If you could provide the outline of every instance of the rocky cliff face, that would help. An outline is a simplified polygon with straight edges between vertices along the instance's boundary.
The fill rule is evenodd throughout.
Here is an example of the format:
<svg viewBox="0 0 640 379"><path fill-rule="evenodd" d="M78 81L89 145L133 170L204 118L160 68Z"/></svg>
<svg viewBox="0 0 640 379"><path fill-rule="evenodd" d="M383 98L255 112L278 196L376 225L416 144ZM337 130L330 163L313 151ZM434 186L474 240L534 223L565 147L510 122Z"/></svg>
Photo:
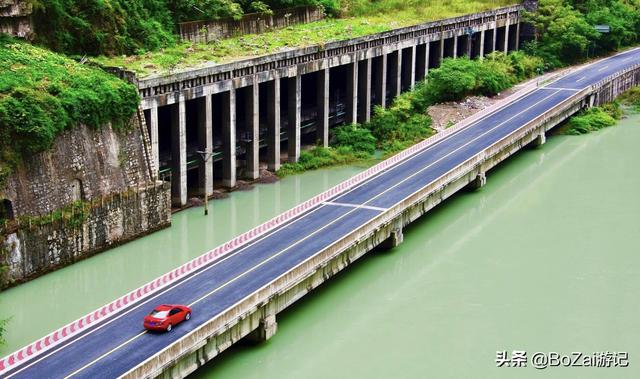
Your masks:
<svg viewBox="0 0 640 379"><path fill-rule="evenodd" d="M109 124L97 130L81 125L65 132L57 138L53 148L49 151L23 158L24 163L9 176L0 192L0 215L4 216L0 223L0 288L25 281L159 229L171 226L170 186L155 180L149 154L149 143L146 126L136 114L128 131L115 131Z"/></svg>
<svg viewBox="0 0 640 379"><path fill-rule="evenodd" d="M98 130L81 125L63 133L56 141L53 148L49 151L24 159L24 164L16 170L7 180L4 190L0 190L0 197L11 202L14 217L45 215L78 200L90 200L126 191L131 188L142 187L152 182L148 160L145 149L145 140L140 125L133 126L127 132L115 132L109 124Z"/></svg>
<svg viewBox="0 0 640 379"><path fill-rule="evenodd" d="M31 16L33 9L31 2L26 0L0 0L0 32L5 33L24 38L29 38L32 33L32 27Z"/></svg>

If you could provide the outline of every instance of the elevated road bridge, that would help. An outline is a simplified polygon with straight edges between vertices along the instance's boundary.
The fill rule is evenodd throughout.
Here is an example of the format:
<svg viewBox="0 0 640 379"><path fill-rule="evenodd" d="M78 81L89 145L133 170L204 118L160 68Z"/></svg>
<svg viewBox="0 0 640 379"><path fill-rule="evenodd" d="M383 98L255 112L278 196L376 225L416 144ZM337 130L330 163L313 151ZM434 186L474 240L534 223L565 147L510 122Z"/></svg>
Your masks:
<svg viewBox="0 0 640 379"><path fill-rule="evenodd" d="M282 310L378 245L394 246L402 242L402 228L460 189L484 186L487 171L526 145L543 145L547 131L581 109L609 101L623 91L640 83L640 48L595 62L544 86L534 85L493 108L412 147L285 213L186 264L30 345L0 360L0 375L4 378L27 378L184 377L241 339L267 340L277 331L276 315ZM189 304L193 310L193 318L165 334L150 334L142 328L143 316L160 303Z"/></svg>

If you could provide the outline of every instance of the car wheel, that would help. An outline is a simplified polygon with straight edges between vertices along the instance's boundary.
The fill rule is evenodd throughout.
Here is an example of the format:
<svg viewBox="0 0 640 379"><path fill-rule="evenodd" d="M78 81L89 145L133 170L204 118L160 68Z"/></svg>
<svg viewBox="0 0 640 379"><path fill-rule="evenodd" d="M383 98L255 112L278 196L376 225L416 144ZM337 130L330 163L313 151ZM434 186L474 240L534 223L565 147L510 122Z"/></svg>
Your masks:
<svg viewBox="0 0 640 379"><path fill-rule="evenodd" d="M185 320L187 321L190 320L191 314L188 312L185 316Z"/></svg>
<svg viewBox="0 0 640 379"><path fill-rule="evenodd" d="M170 332L172 329L172 325L170 324L169 323L166 329L167 332Z"/></svg>

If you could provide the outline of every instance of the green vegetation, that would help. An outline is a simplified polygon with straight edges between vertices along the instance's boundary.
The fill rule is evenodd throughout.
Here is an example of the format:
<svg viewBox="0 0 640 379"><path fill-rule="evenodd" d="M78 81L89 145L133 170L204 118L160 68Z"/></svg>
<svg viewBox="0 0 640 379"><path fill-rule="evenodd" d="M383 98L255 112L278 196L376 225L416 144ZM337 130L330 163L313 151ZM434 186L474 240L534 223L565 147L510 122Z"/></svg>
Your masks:
<svg viewBox="0 0 640 379"><path fill-rule="evenodd" d="M635 111L640 112L640 87L635 87L627 91L619 96L618 101L622 104L626 106L632 107Z"/></svg>
<svg viewBox="0 0 640 379"><path fill-rule="evenodd" d="M177 38L174 31L178 22L206 19L212 20L228 17L239 19L245 12L266 11L277 8L303 5L316 4L316 0L267 0L263 1L239 0L85 0L31 0L34 5L34 21L37 42L59 52L82 55L98 55L139 54L175 45Z"/></svg>
<svg viewBox="0 0 640 379"><path fill-rule="evenodd" d="M316 169L323 167L342 165L354 163L371 159L371 155L364 152L358 152L349 147L337 147L316 147L312 149L301 152L299 161L296 163L284 163L277 173L281 177Z"/></svg>
<svg viewBox="0 0 640 379"><path fill-rule="evenodd" d="M378 147L386 156L402 150L432 135L434 131L431 127L432 121L427 112L428 106L432 104L429 98L429 86L424 81L416 85L413 90L402 94L395 99L392 105L384 109L376 106L371 122L366 125L376 139Z"/></svg>
<svg viewBox="0 0 640 379"><path fill-rule="evenodd" d="M8 320L0 320L0 345L4 345L6 342L4 339L4 335L6 332L6 326L8 322Z"/></svg>
<svg viewBox="0 0 640 379"><path fill-rule="evenodd" d="M563 134L576 135L585 134L605 128L616 124L618 120L623 116L618 103L613 103L611 104L607 104L601 107L596 107L590 108L581 112L577 115L571 118L562 130Z"/></svg>
<svg viewBox="0 0 640 379"><path fill-rule="evenodd" d="M4 68L0 73L0 177L6 176L10 166L20 162L22 156L26 156L43 151L51 147L57 135L67 128L80 122L94 128L111 121L115 128L122 128L137 109L139 98L136 88L101 70L76 63L72 60L3 35L0 38L0 65Z"/></svg>
<svg viewBox="0 0 640 379"><path fill-rule="evenodd" d="M113 55L106 51L95 61L106 66L124 67L144 76L213 62L222 63L243 58L267 54L291 48L325 44L329 42L354 38L433 20L514 4L514 0L477 0L473 1L455 0L444 1L432 0L413 1L395 0L374 1L364 0L333 0L340 5L338 14L343 18L329 19L312 23L295 25L284 29L262 34L242 36L199 44L186 43L170 44L159 50L148 48L146 54L139 51L133 56ZM282 0L280 4L290 6L299 4L293 0L289 1ZM273 2L264 1L269 4Z"/></svg>
<svg viewBox="0 0 640 379"><path fill-rule="evenodd" d="M534 55L544 58L545 62L552 67L559 67L576 63L594 55L600 55L620 49L621 47L633 45L640 41L640 0L540 0L538 12L525 14L525 18L535 26L538 34L536 40L525 47L526 51ZM611 27L611 33L601 34L595 30L594 25L607 25Z"/></svg>
<svg viewBox="0 0 640 379"><path fill-rule="evenodd" d="M430 71L427 91L432 103L460 100L472 94L480 94L488 96L493 96L521 81L525 80L541 73L544 69L544 64L541 58L529 56L521 52L514 52L507 55L500 52L490 54L485 60L471 60L467 58L451 59L445 59L439 68Z"/></svg>

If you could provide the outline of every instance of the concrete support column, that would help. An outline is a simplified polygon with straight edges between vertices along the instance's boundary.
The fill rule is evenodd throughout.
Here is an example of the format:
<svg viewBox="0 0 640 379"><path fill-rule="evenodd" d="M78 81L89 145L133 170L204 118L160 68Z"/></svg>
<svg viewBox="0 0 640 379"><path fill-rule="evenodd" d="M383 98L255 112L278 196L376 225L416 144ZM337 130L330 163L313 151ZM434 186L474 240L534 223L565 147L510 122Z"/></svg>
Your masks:
<svg viewBox="0 0 640 379"><path fill-rule="evenodd" d="M376 65L376 69L373 74L374 88L376 100L376 104L384 108L386 107L386 96L387 74L387 54L382 54L378 59L378 64Z"/></svg>
<svg viewBox="0 0 640 379"><path fill-rule="evenodd" d="M251 342L257 343L266 341L273 337L277 331L277 323L275 315L269 315L260 321L258 328L249 334L247 335L246 339Z"/></svg>
<svg viewBox="0 0 640 379"><path fill-rule="evenodd" d="M413 45L410 49L410 65L408 66L410 71L407 75L407 76L409 80L410 88L414 88L416 80L416 45Z"/></svg>
<svg viewBox="0 0 640 379"><path fill-rule="evenodd" d="M213 147L212 111L212 95L207 95L198 101L198 137L199 151L213 152ZM201 159L198 170L199 172L199 193L204 196L210 196L213 192L213 159L210 158L203 162Z"/></svg>
<svg viewBox="0 0 640 379"><path fill-rule="evenodd" d="M280 79L277 78L267 83L267 115L268 129L267 133L268 165L268 169L271 171L277 171L280 167Z"/></svg>
<svg viewBox="0 0 640 379"><path fill-rule="evenodd" d="M424 78L428 78L430 59L430 51L431 43L429 42L427 42L425 46L425 67L424 74L425 74Z"/></svg>
<svg viewBox="0 0 640 379"><path fill-rule="evenodd" d="M444 60L445 41L445 38L444 31L441 35L440 44L440 50L439 65L441 65L443 60Z"/></svg>
<svg viewBox="0 0 640 379"><path fill-rule="evenodd" d="M457 54L458 48L458 38L457 31L453 32L457 34L454 35L453 55L453 58L457 58L458 56L458 52Z"/></svg>
<svg viewBox="0 0 640 379"><path fill-rule="evenodd" d="M468 58L471 58L472 54L472 50L473 34L469 34L468 36L467 34L466 45L466 54Z"/></svg>
<svg viewBox="0 0 640 379"><path fill-rule="evenodd" d="M298 162L300 156L301 134L301 77L298 73L296 76L287 79L288 109L287 115L288 115L287 131L288 143L288 161L292 163Z"/></svg>
<svg viewBox="0 0 640 379"><path fill-rule="evenodd" d="M481 188L485 186L486 184L487 179L486 178L486 174L483 172L481 172L477 174L476 178L469 183L468 188L471 190L476 190Z"/></svg>
<svg viewBox="0 0 640 379"><path fill-rule="evenodd" d="M521 24L519 20L517 24L516 23L516 28L515 45L515 49L516 51L519 50L520 42L520 34Z"/></svg>
<svg viewBox="0 0 640 379"><path fill-rule="evenodd" d="M347 79L346 114L346 124L352 124L357 123L357 102L358 98L357 94L358 84L358 61L353 62L345 66L347 70Z"/></svg>
<svg viewBox="0 0 640 379"><path fill-rule="evenodd" d="M222 94L222 119L223 141L223 186L230 188L235 187L236 183L236 102L235 89L231 88L230 90Z"/></svg>
<svg viewBox="0 0 640 379"><path fill-rule="evenodd" d="M160 169L159 164L159 139L158 130L159 126L158 115L158 106L156 101L150 110L150 131L151 153L155 168L158 171L155 173L156 177Z"/></svg>
<svg viewBox="0 0 640 379"><path fill-rule="evenodd" d="M546 135L544 131L541 133L540 133L532 143L532 146L535 147L539 147L545 144L546 142Z"/></svg>
<svg viewBox="0 0 640 379"><path fill-rule="evenodd" d="M358 121L360 123L366 123L370 121L371 109L371 89L372 59L368 58L361 63L361 66L358 71L359 76L358 79L358 98L357 103L359 108Z"/></svg>
<svg viewBox="0 0 640 379"><path fill-rule="evenodd" d="M317 103L317 139L323 147L329 147L329 105L330 96L329 92L330 76L330 70L328 67L317 72L317 83L316 87L317 91L316 97Z"/></svg>
<svg viewBox="0 0 640 379"><path fill-rule="evenodd" d="M400 245L403 241L403 230L401 227L397 227L392 230L390 235L389 238L382 242L381 247L385 249L391 249Z"/></svg>
<svg viewBox="0 0 640 379"><path fill-rule="evenodd" d="M480 38L480 44L479 55L480 59L484 58L485 52L485 27L483 26L481 31Z"/></svg>
<svg viewBox="0 0 640 379"><path fill-rule="evenodd" d="M493 37L492 46L492 52L494 52L496 51L497 43L498 25L497 20L497 16L495 16L494 23Z"/></svg>
<svg viewBox="0 0 640 379"><path fill-rule="evenodd" d="M246 120L247 124L245 130L249 131L250 135L249 137L250 141L246 146L246 159L247 165L245 175L246 178L252 180L258 179L260 175L259 168L259 145L260 141L259 130L259 86L258 82L254 80L254 84L250 87L251 89L249 96L245 96L246 105L245 109L247 115Z"/></svg>
<svg viewBox="0 0 640 379"><path fill-rule="evenodd" d="M171 178L172 196L172 206L181 207L187 204L187 170L186 157L187 153L186 138L186 103L183 95L180 95L178 103L172 107L171 140L172 140L171 163L172 174Z"/></svg>
<svg viewBox="0 0 640 379"><path fill-rule="evenodd" d="M506 21L505 29L504 46L504 53L508 53L509 49L509 18L507 18Z"/></svg>

